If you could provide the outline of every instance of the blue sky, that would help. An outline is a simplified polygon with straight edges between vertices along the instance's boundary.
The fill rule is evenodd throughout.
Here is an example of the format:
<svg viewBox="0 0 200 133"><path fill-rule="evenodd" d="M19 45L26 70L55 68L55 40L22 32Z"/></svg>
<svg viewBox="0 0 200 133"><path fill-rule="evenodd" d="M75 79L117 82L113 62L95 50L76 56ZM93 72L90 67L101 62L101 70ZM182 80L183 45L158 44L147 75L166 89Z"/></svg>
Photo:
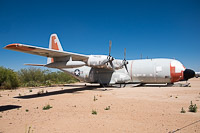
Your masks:
<svg viewBox="0 0 200 133"><path fill-rule="evenodd" d="M127 59L139 59L141 54L142 54L145 59L148 55L149 58L174 58L179 60L183 63L185 67L200 71L200 0L129 0L131 1L123 0L70 0L61 1L41 0L24 0L26 1L18 0L0 0L0 58L1 56L0 66L2 66L16 70L28 67L23 65L25 63L46 63L46 58L38 56L2 49L6 45L12 43L20 43L33 45L47 48L48 46L50 34L57 33L64 50L84 54L108 54L109 39L113 41L111 55L117 58L123 59L124 48L127 48Z"/></svg>

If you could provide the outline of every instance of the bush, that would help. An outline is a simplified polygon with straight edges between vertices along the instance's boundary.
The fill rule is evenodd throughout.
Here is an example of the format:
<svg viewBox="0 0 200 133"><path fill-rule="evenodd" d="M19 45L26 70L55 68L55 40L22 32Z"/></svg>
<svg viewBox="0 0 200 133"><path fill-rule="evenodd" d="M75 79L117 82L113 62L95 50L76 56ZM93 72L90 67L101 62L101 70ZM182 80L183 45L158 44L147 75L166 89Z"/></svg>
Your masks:
<svg viewBox="0 0 200 133"><path fill-rule="evenodd" d="M48 70L44 70L37 68L31 68L33 67L26 69L22 69L18 71L18 75L22 86L29 87L35 87L44 85L45 86L52 86L52 84L58 84L73 83L79 81L70 75L63 72L58 71L56 72L52 72Z"/></svg>
<svg viewBox="0 0 200 133"><path fill-rule="evenodd" d="M52 84L62 84L78 82L78 80L66 73L58 71L56 72L52 72L48 70L44 70L37 68L32 67L27 69L21 69L17 72L14 72L13 70L2 67L0 67L0 89L11 89L16 88L20 86L26 87L30 87L47 86L52 86Z"/></svg>
<svg viewBox="0 0 200 133"><path fill-rule="evenodd" d="M25 69L21 69L18 71L18 75L21 83L21 86L30 87L36 87L42 85L45 81L45 71L38 68L36 68L30 67L32 68Z"/></svg>
<svg viewBox="0 0 200 133"><path fill-rule="evenodd" d="M95 96L94 97L93 101L99 100L95 97Z"/></svg>
<svg viewBox="0 0 200 133"><path fill-rule="evenodd" d="M50 80L46 80L45 85L50 87L51 85L52 87L52 84Z"/></svg>
<svg viewBox="0 0 200 133"><path fill-rule="evenodd" d="M47 110L53 107L49 105L49 104L45 106L44 105L43 110Z"/></svg>
<svg viewBox="0 0 200 133"><path fill-rule="evenodd" d="M71 83L78 82L78 80L73 77L72 76L68 74L63 72L58 71L56 72L47 72L45 75L45 80L49 80L52 82L50 83L58 84L62 83L60 84L65 83Z"/></svg>
<svg viewBox="0 0 200 133"><path fill-rule="evenodd" d="M92 114L95 115L97 115L97 111L96 110L92 110Z"/></svg>
<svg viewBox="0 0 200 133"><path fill-rule="evenodd" d="M109 106L104 109L105 110L110 110L110 106Z"/></svg>
<svg viewBox="0 0 200 133"><path fill-rule="evenodd" d="M189 107L189 112L197 112L197 107L195 103L194 106L191 100L191 105Z"/></svg>
<svg viewBox="0 0 200 133"><path fill-rule="evenodd" d="M2 67L0 67L0 88L3 89L13 89L18 87L19 85L19 81L17 73L16 74L13 70Z"/></svg>
<svg viewBox="0 0 200 133"><path fill-rule="evenodd" d="M186 112L183 108L183 106L180 112L181 113L185 113Z"/></svg>

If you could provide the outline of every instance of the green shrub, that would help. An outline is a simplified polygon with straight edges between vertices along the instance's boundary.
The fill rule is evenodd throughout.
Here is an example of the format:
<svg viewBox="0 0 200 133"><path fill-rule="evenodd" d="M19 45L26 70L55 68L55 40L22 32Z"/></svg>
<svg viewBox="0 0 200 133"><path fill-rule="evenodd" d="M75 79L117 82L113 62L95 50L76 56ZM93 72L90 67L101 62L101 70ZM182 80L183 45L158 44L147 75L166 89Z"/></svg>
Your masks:
<svg viewBox="0 0 200 133"><path fill-rule="evenodd" d="M97 111L96 110L92 110L92 114L95 115L97 115Z"/></svg>
<svg viewBox="0 0 200 133"><path fill-rule="evenodd" d="M19 81L17 73L16 74L13 70L2 67L0 67L0 89L13 89L18 87L19 85Z"/></svg>
<svg viewBox="0 0 200 133"><path fill-rule="evenodd" d="M66 73L58 71L56 72L52 72L48 70L43 70L39 68L30 67L30 68L25 69L21 69L17 72L14 72L13 70L2 67L0 67L0 89L12 89L16 88L20 86L29 87L48 86L52 86L52 84L62 84L78 82L78 80Z"/></svg>
<svg viewBox="0 0 200 133"><path fill-rule="evenodd" d="M104 109L105 110L110 110L110 106L109 106Z"/></svg>
<svg viewBox="0 0 200 133"><path fill-rule="evenodd" d="M93 101L94 101L98 100L94 95Z"/></svg>
<svg viewBox="0 0 200 133"><path fill-rule="evenodd" d="M44 84L45 80L45 71L38 68L30 67L32 68L25 69L21 69L18 71L18 75L22 86L29 87L36 87L42 85L43 82Z"/></svg>
<svg viewBox="0 0 200 133"><path fill-rule="evenodd" d="M185 113L186 112L183 108L183 106L180 112L181 113Z"/></svg>
<svg viewBox="0 0 200 133"><path fill-rule="evenodd" d="M51 85L52 87L52 84L50 80L47 80L45 83L45 85L50 87Z"/></svg>
<svg viewBox="0 0 200 133"><path fill-rule="evenodd" d="M53 107L49 105L49 104L45 106L44 105L43 110L47 110Z"/></svg>
<svg viewBox="0 0 200 133"><path fill-rule="evenodd" d="M18 71L18 75L22 86L29 87L35 87L44 85L45 86L52 86L52 84L58 84L73 83L79 81L70 75L66 73L58 71L56 72L52 72L48 70L43 70L38 68L34 68L32 67L27 69L22 69Z"/></svg>
<svg viewBox="0 0 200 133"><path fill-rule="evenodd" d="M195 103L194 106L191 100L191 103L189 107L189 112L197 112L197 107Z"/></svg>
<svg viewBox="0 0 200 133"><path fill-rule="evenodd" d="M25 87L37 87L41 85L41 84L35 81L30 81L26 83L22 83L21 85Z"/></svg>

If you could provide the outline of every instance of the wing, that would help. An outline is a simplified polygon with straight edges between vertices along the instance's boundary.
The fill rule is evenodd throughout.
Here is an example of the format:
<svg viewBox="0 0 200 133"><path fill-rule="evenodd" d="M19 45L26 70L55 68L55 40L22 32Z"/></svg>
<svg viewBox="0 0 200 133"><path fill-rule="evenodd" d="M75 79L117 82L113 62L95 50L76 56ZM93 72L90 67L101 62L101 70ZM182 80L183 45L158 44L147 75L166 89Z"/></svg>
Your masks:
<svg viewBox="0 0 200 133"><path fill-rule="evenodd" d="M10 44L4 47L4 49L6 49L22 52L36 55L48 57L55 58L57 58L71 56L74 61L86 61L89 57L90 56L79 54L69 52L61 51L60 51L52 49L39 47L28 45L16 43L12 44Z"/></svg>

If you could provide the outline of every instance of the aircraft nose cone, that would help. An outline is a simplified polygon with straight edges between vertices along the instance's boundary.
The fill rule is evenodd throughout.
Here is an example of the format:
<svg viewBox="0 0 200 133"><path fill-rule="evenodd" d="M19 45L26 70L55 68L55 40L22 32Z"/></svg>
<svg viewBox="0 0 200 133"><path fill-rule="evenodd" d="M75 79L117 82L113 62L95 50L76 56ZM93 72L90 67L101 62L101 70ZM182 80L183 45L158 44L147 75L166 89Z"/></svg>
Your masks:
<svg viewBox="0 0 200 133"><path fill-rule="evenodd" d="M183 71L184 77L184 79L187 80L194 77L195 76L195 72L193 70L189 69L185 69L184 73Z"/></svg>

